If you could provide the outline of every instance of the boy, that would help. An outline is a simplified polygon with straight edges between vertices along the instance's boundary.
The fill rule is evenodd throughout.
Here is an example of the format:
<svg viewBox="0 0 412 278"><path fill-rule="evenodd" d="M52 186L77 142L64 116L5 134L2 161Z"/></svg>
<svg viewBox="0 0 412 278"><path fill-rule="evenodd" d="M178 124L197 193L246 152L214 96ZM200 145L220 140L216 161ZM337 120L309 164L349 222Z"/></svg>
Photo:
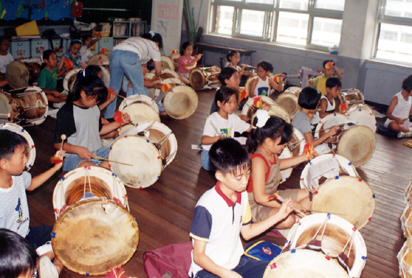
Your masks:
<svg viewBox="0 0 412 278"><path fill-rule="evenodd" d="M9 64L14 61L13 56L8 52L10 45L9 41L6 37L2 36L1 38L0 36L0 87L2 87L8 84L7 80L5 78L6 69Z"/></svg>
<svg viewBox="0 0 412 278"><path fill-rule="evenodd" d="M307 142L312 144L314 148L319 145L328 138L336 134L338 130L338 127L331 128L327 133L323 134L320 138L314 139L312 133L312 131L315 127L312 128L311 121L314 115L317 111L318 103L321 96L317 89L308 87L305 87L301 92L298 99L298 103L301 108L299 112L295 115L292 121L292 125L301 132L304 136Z"/></svg>
<svg viewBox="0 0 412 278"><path fill-rule="evenodd" d="M214 187L203 194L196 206L190 235L193 239L192 263L189 272L189 277L195 278L206 277L262 277L268 262L247 259L243 256L244 250L239 236L240 232L244 239L248 240L260 234L288 216L292 210L292 201L288 198L278 212L261 222L251 223L251 215L246 188L249 181L251 160L246 150L234 139L227 138L214 143L209 151L211 165L216 169L215 176L218 181Z"/></svg>
<svg viewBox="0 0 412 278"><path fill-rule="evenodd" d="M327 94L321 97L319 105L319 117L322 118L326 117L327 115L335 113L335 98L336 98L340 95L341 85L341 81L336 77L331 77L326 80L326 88Z"/></svg>
<svg viewBox="0 0 412 278"><path fill-rule="evenodd" d="M26 190L32 191L40 186L45 182L62 167L62 163L57 164L53 167L45 172L33 178L28 172L24 171L27 161L26 153L28 152L27 143L21 135L7 130L0 130L0 228L5 228L15 232L29 241L36 250L40 257L40 273L42 278L51 278L58 277L63 265L55 257L53 265L50 261L54 258L54 254L51 249L51 245L46 243L50 241L52 228L51 226L42 225L38 227L33 227L29 229L30 218L26 194ZM63 157L65 151L58 151L55 156Z"/></svg>
<svg viewBox="0 0 412 278"><path fill-rule="evenodd" d="M326 80L331 77L335 75L339 80L343 79L339 69L335 66L335 64L333 60L324 60L322 64L323 68L322 69L323 74L322 75L308 81L309 86L313 87L319 90L322 95L326 95Z"/></svg>

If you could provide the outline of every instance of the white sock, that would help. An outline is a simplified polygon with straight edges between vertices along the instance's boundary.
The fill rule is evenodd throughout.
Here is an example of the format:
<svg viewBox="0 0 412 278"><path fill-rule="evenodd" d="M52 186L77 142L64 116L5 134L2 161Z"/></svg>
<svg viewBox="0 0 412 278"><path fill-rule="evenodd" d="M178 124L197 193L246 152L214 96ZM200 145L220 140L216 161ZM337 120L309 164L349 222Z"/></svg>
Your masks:
<svg viewBox="0 0 412 278"><path fill-rule="evenodd" d="M412 133L411 131L409 132L400 132L397 134L397 138L399 138L412 137Z"/></svg>
<svg viewBox="0 0 412 278"><path fill-rule="evenodd" d="M40 258L39 265L39 270L40 278L58 278L59 276L58 272L55 266L51 261L49 257L45 256L43 256Z"/></svg>

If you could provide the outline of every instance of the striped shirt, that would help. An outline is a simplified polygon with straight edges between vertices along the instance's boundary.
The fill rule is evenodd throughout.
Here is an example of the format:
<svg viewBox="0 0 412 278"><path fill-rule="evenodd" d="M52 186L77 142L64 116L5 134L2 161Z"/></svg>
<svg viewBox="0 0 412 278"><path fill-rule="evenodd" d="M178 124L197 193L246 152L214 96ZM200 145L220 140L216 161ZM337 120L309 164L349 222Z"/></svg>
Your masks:
<svg viewBox="0 0 412 278"><path fill-rule="evenodd" d="M17 176L12 176L13 180L13 185L9 188L0 188L0 228L4 228L8 229L17 233L23 237L26 237L29 232L29 223L30 221L29 212L26 194L26 188L30 187L31 181L31 174L25 171L21 175Z"/></svg>
<svg viewBox="0 0 412 278"><path fill-rule="evenodd" d="M153 61L160 62L161 60L161 55L158 47L155 42L145 39L138 37L132 37L125 40L113 48L113 50L124 50L134 52L138 54L140 59L140 64L146 64L149 60L153 59Z"/></svg>

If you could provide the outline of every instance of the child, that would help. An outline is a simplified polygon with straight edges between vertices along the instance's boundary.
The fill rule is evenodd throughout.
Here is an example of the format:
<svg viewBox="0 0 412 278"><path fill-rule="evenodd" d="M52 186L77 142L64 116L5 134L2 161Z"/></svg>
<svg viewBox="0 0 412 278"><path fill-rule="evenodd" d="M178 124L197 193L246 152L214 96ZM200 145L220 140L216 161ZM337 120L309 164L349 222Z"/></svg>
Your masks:
<svg viewBox="0 0 412 278"><path fill-rule="evenodd" d="M274 80L267 75L274 70L272 64L266 61L260 61L257 66L257 74L258 78L254 79L251 84L251 89L248 97L260 96L261 95L265 96L269 96L271 87L278 91L282 92L282 83L285 76L283 74L279 76L279 84L274 81Z"/></svg>
<svg viewBox="0 0 412 278"><path fill-rule="evenodd" d="M335 110L336 106L335 102L335 98L339 96L341 88L341 82L338 78L334 77L331 77L326 80L326 88L327 94L322 96L321 96L319 104L319 110L314 116L312 120L312 123L316 122L318 124L319 120L325 117L330 114L337 113ZM345 112L341 112L342 114Z"/></svg>
<svg viewBox="0 0 412 278"><path fill-rule="evenodd" d="M398 138L407 137L412 137L412 126L409 120L409 116L412 115L412 74L402 81L402 91L398 93L393 97L391 101L386 115L387 119L384 124L384 126L398 133Z"/></svg>
<svg viewBox="0 0 412 278"><path fill-rule="evenodd" d="M319 90L322 95L326 95L327 91L326 90L326 80L331 77L335 75L341 81L342 77L340 70L335 66L335 62L332 60L324 60L322 64L323 68L322 69L323 74L322 75L308 81L308 83L310 86L315 88Z"/></svg>
<svg viewBox="0 0 412 278"><path fill-rule="evenodd" d="M44 271L41 277L58 277L58 273L62 270L63 266L59 260L55 257L50 245L46 243L51 240L51 232L53 227L45 225L29 228L30 220L29 211L26 194L26 190L31 191L39 187L53 175L62 167L62 163L58 163L45 172L33 178L30 173L24 171L26 166L28 148L26 140L19 134L6 130L0 130L0 228L5 228L17 233L28 240L42 257L40 263ZM58 151L54 156L63 157L65 151ZM50 262L54 257L54 265Z"/></svg>
<svg viewBox="0 0 412 278"><path fill-rule="evenodd" d="M257 222L266 219L270 216L277 213L281 205L277 202L268 200L270 196L276 193L283 198L291 198L294 207L303 212L310 208L310 202L308 192L304 189L294 189L278 190L281 179L280 171L309 160L303 155L286 159L279 159L278 155L282 152L293 134L293 127L282 119L275 116L269 116L267 111L263 110L258 110L254 122L254 128L249 132L247 143L247 147L252 159L252 172L250 181L247 189L249 202L252 214L252 221ZM290 215L289 217L277 225L276 228L281 229L290 228L295 222L295 215Z"/></svg>
<svg viewBox="0 0 412 278"><path fill-rule="evenodd" d="M57 66L57 58L56 53L52 50L46 50L43 54L43 61L45 66L40 73L38 79L38 86L42 88L46 95L49 102L58 103L62 103L66 102L66 97L64 96L56 90L57 82L57 77L63 74L65 70L58 74L56 66ZM55 107L58 108L60 107Z"/></svg>
<svg viewBox="0 0 412 278"><path fill-rule="evenodd" d="M218 110L210 115L208 117L205 124L201 141L203 148L201 155L201 163L204 169L209 171L211 170L209 162L209 150L212 144L223 138L234 138L234 132L242 133L251 129L252 126L243 121L238 116L233 113L237 106L238 100L238 94L236 90L228 87L222 87L217 92L215 98L215 103L218 108Z"/></svg>
<svg viewBox="0 0 412 278"><path fill-rule="evenodd" d="M295 115L292 121L292 125L300 131L304 136L307 142L313 145L313 147L316 147L328 138L334 135L338 132L338 127L331 128L328 132L321 136L320 138L314 139L312 133L312 127L310 123L313 117L317 110L318 105L321 95L316 88L306 87L301 92L298 99L298 103L301 108L299 112Z"/></svg>
<svg viewBox="0 0 412 278"><path fill-rule="evenodd" d="M105 161L96 160L96 155L107 159L110 147L103 147L100 137L113 131L120 126L117 122L107 123L103 124L100 117L100 110L96 104L106 99L108 92L104 85L103 81L97 76L83 76L83 71L79 71L73 92L73 99L68 101L59 111L57 114L56 128L54 136L54 145L56 149L61 148L61 135L65 133L67 140L63 143L63 148L68 154L64 162L63 171L70 171L78 167L90 165L97 165L109 169L109 163ZM124 122L128 123L130 119L129 115L124 114Z"/></svg>
<svg viewBox="0 0 412 278"><path fill-rule="evenodd" d="M210 160L215 170L215 176L218 181L214 187L203 194L195 208L190 236L193 240L192 262L189 272L189 277L195 278L210 277L240 277L249 278L262 277L268 262L249 259L243 256L244 250L239 235L248 240L260 234L288 216L292 210L291 200L287 199L276 214L258 223L251 223L251 218L247 192L245 191L250 175L250 158L247 152L239 143L232 139L225 139L217 142L210 148Z"/></svg>
<svg viewBox="0 0 412 278"><path fill-rule="evenodd" d="M245 71L245 68L249 65L245 64L241 64L242 68L238 65L240 61L240 54L239 52L235 50L231 50L226 56L228 63L226 67L230 67L235 69L237 70L239 74L239 78L243 75L251 75L254 73L247 71Z"/></svg>
<svg viewBox="0 0 412 278"><path fill-rule="evenodd" d="M230 67L226 67L221 70L218 77L222 87L229 87L236 90L239 90L239 84L240 82L239 75L238 71L234 68ZM214 100L211 107L210 114L211 114L216 111L218 107L217 106L215 101Z"/></svg>
<svg viewBox="0 0 412 278"><path fill-rule="evenodd" d="M192 68L196 67L197 63L201 58L203 54L199 54L195 56L192 56L193 48L192 44L188 42L184 42L186 43L183 43L182 48L180 52L181 56L178 59L178 71L179 79L186 84L190 84L189 80L190 70Z"/></svg>
<svg viewBox="0 0 412 278"><path fill-rule="evenodd" d="M92 40L92 38L90 34L85 34L82 38L83 45L82 45L80 49L81 60L86 66L89 60L93 55L91 51L90 52L90 48L94 45L99 41L101 37L100 32L94 40Z"/></svg>
<svg viewBox="0 0 412 278"><path fill-rule="evenodd" d="M82 44L81 40L77 39L73 39L70 44L70 48L62 57L58 66L58 72L62 71L64 66L66 70L69 70L75 68L86 68L86 65L82 60L81 56L79 52L80 49ZM70 61L69 63L72 63L72 65L68 64L68 61L69 59Z"/></svg>
<svg viewBox="0 0 412 278"><path fill-rule="evenodd" d="M5 78L6 69L9 64L14 61L13 56L8 52L10 45L9 41L5 36L1 36L3 37L0 37L0 78L0 87L2 87L8 84L7 80Z"/></svg>

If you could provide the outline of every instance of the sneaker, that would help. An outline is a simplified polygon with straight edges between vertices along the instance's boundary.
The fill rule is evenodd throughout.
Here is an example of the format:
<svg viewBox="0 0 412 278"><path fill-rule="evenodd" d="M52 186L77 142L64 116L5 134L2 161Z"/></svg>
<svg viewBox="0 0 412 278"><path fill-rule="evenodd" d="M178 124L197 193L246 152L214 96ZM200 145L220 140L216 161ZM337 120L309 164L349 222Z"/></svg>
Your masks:
<svg viewBox="0 0 412 278"><path fill-rule="evenodd" d="M412 137L412 132L400 132L397 134L397 138L399 138Z"/></svg>
<svg viewBox="0 0 412 278"><path fill-rule="evenodd" d="M39 261L39 278L58 278L59 276L58 272L55 266L51 261L49 257L45 256L42 256Z"/></svg>

